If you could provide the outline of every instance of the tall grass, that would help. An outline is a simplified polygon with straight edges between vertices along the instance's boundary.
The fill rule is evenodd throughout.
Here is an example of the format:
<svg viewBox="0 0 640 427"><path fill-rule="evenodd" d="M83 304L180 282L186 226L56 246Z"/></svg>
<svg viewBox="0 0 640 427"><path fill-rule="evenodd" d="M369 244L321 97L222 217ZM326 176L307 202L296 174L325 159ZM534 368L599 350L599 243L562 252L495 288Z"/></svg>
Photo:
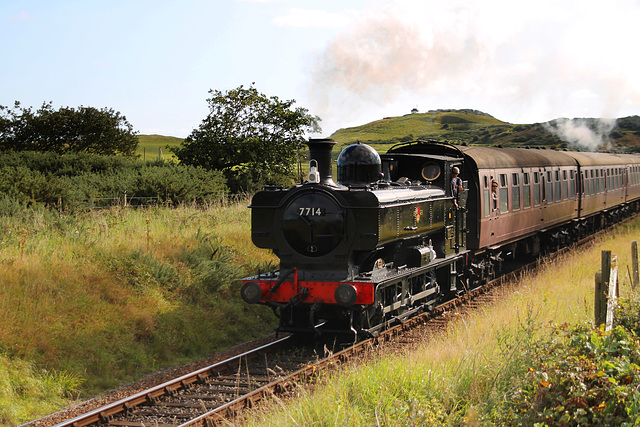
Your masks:
<svg viewBox="0 0 640 427"><path fill-rule="evenodd" d="M269 310L244 304L239 297L240 277L254 273L261 266L276 260L268 251L256 249L250 241L250 219L246 200L201 208L185 206L177 208L115 209L65 215L43 209L21 209L12 216L0 217L0 355L10 362L8 370L27 364L36 374L43 369L53 374L44 378L71 385L62 388L48 404L27 412L13 410L0 397L0 423L12 424L28 420L26 413L42 415L71 396L88 396L132 380L161 367L190 361L239 342L269 333L275 325L275 318ZM17 395L14 407L29 407L29 401ZM5 386L0 377L0 390Z"/></svg>
<svg viewBox="0 0 640 427"><path fill-rule="evenodd" d="M600 268L601 250L606 249L619 256L621 291L623 295L630 292L626 266L630 264L630 241L640 239L640 220L618 229L589 247L563 255L557 261L543 264L539 272L523 274L514 288L506 287L501 298L496 302L452 321L444 332L425 337L418 350L396 355L393 350L350 365L337 376L330 375L320 378L314 390L301 389L297 399L284 403L278 402L256 412L243 422L248 425L282 425L285 419L288 425L378 425L391 426L420 425L500 425L504 417L501 404L510 398L532 366L532 352L557 339L554 333L558 324L593 322L594 272Z"/></svg>

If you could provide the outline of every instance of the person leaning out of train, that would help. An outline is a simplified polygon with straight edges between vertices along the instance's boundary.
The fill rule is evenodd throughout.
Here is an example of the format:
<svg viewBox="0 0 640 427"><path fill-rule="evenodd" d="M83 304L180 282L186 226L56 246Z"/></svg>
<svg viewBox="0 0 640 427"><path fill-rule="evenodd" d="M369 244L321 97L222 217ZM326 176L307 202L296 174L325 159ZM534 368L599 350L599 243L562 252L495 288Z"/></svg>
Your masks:
<svg viewBox="0 0 640 427"><path fill-rule="evenodd" d="M498 198L497 194L498 188L498 182L494 180L493 179L491 184L492 196L492 200L493 208L492 208L494 211L498 209Z"/></svg>
<svg viewBox="0 0 640 427"><path fill-rule="evenodd" d="M459 167L453 167L451 173L451 193L453 198L453 202L456 209L459 208L458 203L458 197L459 193L463 191L462 179L458 176L460 172Z"/></svg>

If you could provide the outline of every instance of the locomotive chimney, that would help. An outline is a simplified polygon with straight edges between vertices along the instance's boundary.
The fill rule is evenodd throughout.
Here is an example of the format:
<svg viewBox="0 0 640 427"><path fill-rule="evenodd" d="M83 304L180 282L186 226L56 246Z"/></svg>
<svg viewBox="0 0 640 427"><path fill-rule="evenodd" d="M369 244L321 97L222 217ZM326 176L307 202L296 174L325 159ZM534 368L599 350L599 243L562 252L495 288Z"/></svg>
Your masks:
<svg viewBox="0 0 640 427"><path fill-rule="evenodd" d="M332 178L332 165L331 154L333 147L336 143L333 139L309 139L307 144L309 148L309 157L310 161L315 160L318 166L318 171L320 175L320 183L331 186L337 186Z"/></svg>

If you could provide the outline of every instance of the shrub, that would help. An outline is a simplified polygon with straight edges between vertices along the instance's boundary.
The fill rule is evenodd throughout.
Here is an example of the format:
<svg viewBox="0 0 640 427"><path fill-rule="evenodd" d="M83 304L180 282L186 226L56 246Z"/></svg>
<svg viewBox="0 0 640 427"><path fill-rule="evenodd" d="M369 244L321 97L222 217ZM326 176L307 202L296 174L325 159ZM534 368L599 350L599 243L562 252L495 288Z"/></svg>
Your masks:
<svg viewBox="0 0 640 427"><path fill-rule="evenodd" d="M634 420L640 416L640 396L635 392L640 386L640 346L634 333L619 325L609 332L588 327L563 325L555 330L555 339L548 342L545 347L529 349L533 354L533 363L520 389L506 399L505 413L510 414L508 424L532 425L539 423L554 425L634 425Z"/></svg>
<svg viewBox="0 0 640 427"><path fill-rule="evenodd" d="M55 206L61 203L64 208L72 211L87 205L88 201L93 198L122 198L126 191L127 197L156 197L161 202L173 205L199 203L210 203L222 199L228 192L225 180L221 172L205 170L201 168L166 162L142 162L121 157L81 154L58 155L53 153L17 152L0 153L0 192L21 204L42 204L46 206Z"/></svg>

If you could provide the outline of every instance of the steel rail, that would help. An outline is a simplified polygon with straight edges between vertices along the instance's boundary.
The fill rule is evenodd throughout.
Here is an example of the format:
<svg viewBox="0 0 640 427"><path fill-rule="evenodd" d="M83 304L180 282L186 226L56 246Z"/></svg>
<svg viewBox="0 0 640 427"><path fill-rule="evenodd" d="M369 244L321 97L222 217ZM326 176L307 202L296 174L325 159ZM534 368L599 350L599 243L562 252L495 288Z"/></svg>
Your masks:
<svg viewBox="0 0 640 427"><path fill-rule="evenodd" d="M252 350L243 353L201 369L195 371L120 400L61 423L55 425L54 427L80 427L98 423L106 423L111 416L128 411L139 405L147 403L160 396L170 393L207 378L218 372L228 369L229 365L243 358L252 358L281 346L292 337L287 336Z"/></svg>

